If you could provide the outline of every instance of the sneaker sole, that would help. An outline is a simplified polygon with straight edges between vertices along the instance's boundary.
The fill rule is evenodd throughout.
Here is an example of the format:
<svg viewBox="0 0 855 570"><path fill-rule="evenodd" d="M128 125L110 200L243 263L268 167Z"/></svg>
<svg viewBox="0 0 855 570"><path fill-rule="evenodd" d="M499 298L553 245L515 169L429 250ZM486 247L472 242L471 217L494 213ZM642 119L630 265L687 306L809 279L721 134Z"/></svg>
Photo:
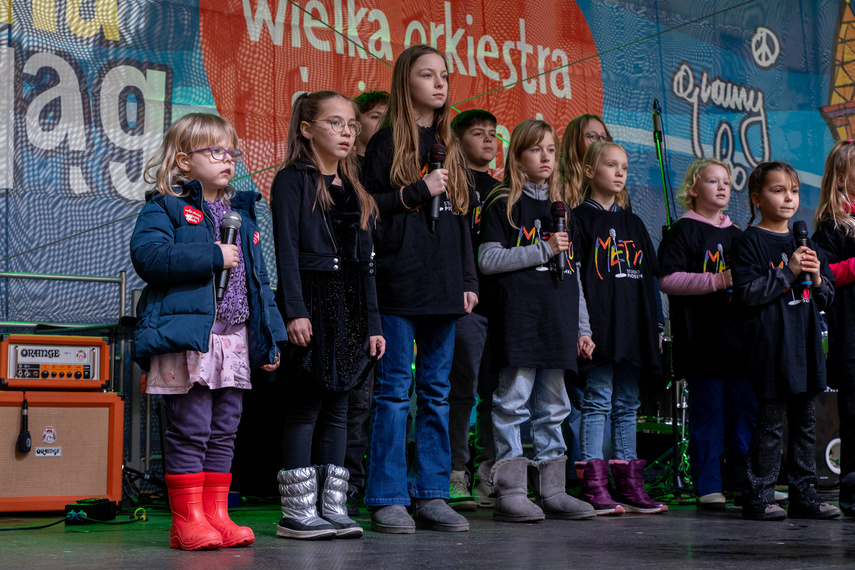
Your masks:
<svg viewBox="0 0 855 570"><path fill-rule="evenodd" d="M453 502L449 501L447 505L456 511L476 511L478 506L476 502L470 499L471 500L464 500L457 502Z"/></svg>
<svg viewBox="0 0 855 570"><path fill-rule="evenodd" d="M287 528L277 525L277 537L307 540L322 540L331 539L335 537L337 533L334 529L332 530L328 529L316 530L300 531Z"/></svg>
<svg viewBox="0 0 855 570"><path fill-rule="evenodd" d="M661 514L667 512L668 508L664 505L661 507L651 508L647 508L637 507L623 503L623 507L627 513L645 514Z"/></svg>

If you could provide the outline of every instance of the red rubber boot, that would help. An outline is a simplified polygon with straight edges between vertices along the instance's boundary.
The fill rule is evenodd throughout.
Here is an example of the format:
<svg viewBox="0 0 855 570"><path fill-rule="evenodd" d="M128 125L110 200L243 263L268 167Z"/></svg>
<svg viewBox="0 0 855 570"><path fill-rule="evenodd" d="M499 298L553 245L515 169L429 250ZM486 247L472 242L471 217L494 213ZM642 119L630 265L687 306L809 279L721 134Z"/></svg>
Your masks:
<svg viewBox="0 0 855 570"><path fill-rule="evenodd" d="M222 537L223 547L246 546L253 544L255 539L253 531L249 527L239 526L232 521L228 514L228 494L232 477L232 473L219 473L205 472L204 486L202 498L205 516L212 527L220 533Z"/></svg>
<svg viewBox="0 0 855 570"><path fill-rule="evenodd" d="M204 513L202 501L203 488L205 475L201 473L175 475L165 474L165 480L168 490L170 508L172 512L172 523L170 533L170 547L179 549L188 550L218 549L223 546L222 538L219 532L210 525Z"/></svg>

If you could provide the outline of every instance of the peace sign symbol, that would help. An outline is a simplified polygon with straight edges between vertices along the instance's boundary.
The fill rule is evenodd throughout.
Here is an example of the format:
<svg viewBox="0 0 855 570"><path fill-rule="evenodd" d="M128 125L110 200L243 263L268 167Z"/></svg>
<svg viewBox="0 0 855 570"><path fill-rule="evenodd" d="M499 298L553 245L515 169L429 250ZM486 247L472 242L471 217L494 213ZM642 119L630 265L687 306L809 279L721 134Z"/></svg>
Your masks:
<svg viewBox="0 0 855 570"><path fill-rule="evenodd" d="M751 48L754 61L756 65L762 69L767 69L773 66L776 62L780 54L780 44L778 38L772 30L764 27L758 27L754 35L751 40Z"/></svg>

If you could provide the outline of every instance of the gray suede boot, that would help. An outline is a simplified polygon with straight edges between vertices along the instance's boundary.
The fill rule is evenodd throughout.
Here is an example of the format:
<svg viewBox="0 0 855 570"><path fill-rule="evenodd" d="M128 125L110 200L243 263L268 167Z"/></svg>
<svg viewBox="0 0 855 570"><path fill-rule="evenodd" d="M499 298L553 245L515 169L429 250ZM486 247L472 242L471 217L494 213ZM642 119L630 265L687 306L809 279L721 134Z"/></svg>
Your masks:
<svg viewBox="0 0 855 570"><path fill-rule="evenodd" d="M491 470L491 477L496 500L496 506L492 516L495 520L507 522L529 522L542 520L546 517L541 509L527 498L527 468L530 462L525 456L500 460L495 463Z"/></svg>
<svg viewBox="0 0 855 570"><path fill-rule="evenodd" d="M323 466L317 467L321 484L321 488L318 498L318 513L320 517L332 525L335 529L337 538L362 538L363 530L358 523L348 517L346 505L349 474L347 469L330 464Z"/></svg>
<svg viewBox="0 0 855 570"><path fill-rule="evenodd" d="M318 516L316 505L318 484L316 470L313 466L289 470L281 470L277 476L282 506L282 517L277 528L277 536L298 539L308 539L312 540L332 538L336 536L336 530L332 525Z"/></svg>
<svg viewBox="0 0 855 570"><path fill-rule="evenodd" d="M469 529L469 524L467 519L455 511L448 505L444 499L435 498L433 499L414 499L413 517L417 528L445 532L467 532Z"/></svg>
<svg viewBox="0 0 855 570"><path fill-rule="evenodd" d="M415 533L415 523L407 511L406 507L402 505L387 505L376 509L372 512L371 519L371 530L381 533L392 534L410 534Z"/></svg>
<svg viewBox="0 0 855 570"><path fill-rule="evenodd" d="M536 502L541 508L548 519L576 520L596 517L595 509L589 504L567 494L565 490L567 457L562 455L529 465L529 479L537 497Z"/></svg>

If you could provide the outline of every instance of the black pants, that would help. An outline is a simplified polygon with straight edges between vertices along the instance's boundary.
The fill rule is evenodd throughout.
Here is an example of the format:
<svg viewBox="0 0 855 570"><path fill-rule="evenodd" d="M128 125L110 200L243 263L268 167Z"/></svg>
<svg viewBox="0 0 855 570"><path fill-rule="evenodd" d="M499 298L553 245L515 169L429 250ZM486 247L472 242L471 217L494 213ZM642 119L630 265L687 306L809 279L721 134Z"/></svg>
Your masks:
<svg viewBox="0 0 855 570"><path fill-rule="evenodd" d="M350 391L348 403L347 422L347 441L344 462L344 467L348 469L349 475L349 488L358 491L364 489L366 481L366 472L365 455L368 449L369 439L369 417L373 402L374 378L373 369L362 385Z"/></svg>
<svg viewBox="0 0 855 570"><path fill-rule="evenodd" d="M310 466L314 463L322 465L331 464L343 466L347 437L347 411L349 391L331 391L323 389L310 380L300 380L294 379L291 383L291 393L283 443L283 467L287 470Z"/></svg>
<svg viewBox="0 0 855 570"><path fill-rule="evenodd" d="M809 494L816 481L815 396L801 395L784 398L762 400L758 402L759 407L758 422L750 444L748 476L749 492L748 502L755 507L774 503L774 490L780 468L783 433L785 418L788 424L787 475L791 501L798 501L800 497Z"/></svg>
<svg viewBox="0 0 855 570"><path fill-rule="evenodd" d="M855 508L855 389L851 390L840 390L837 394L837 403L840 422L841 458L840 466L841 470L840 477L841 485L839 497L841 508L845 509L850 512Z"/></svg>

